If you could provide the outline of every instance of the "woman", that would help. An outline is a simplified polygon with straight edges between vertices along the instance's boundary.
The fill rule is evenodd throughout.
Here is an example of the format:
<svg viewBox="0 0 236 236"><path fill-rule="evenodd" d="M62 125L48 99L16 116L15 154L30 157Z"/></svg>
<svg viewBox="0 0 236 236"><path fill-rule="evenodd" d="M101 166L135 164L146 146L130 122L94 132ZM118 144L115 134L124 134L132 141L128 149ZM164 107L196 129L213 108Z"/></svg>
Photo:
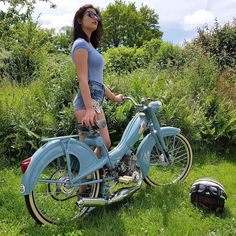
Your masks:
<svg viewBox="0 0 236 236"><path fill-rule="evenodd" d="M76 13L74 19L73 45L72 48L72 58L75 64L80 90L74 100L74 108L77 121L87 126L94 126L97 120L105 119L105 116L101 106L105 94L105 96L112 101L117 102L122 102L122 95L120 94L116 96L103 84L103 77L104 61L101 54L95 49L98 47L102 34L102 25L100 13L96 8L89 4L81 7ZM99 129L100 134L103 138L105 144L108 149L110 148L111 144L107 125L104 127ZM101 154L97 149L97 155Z"/></svg>

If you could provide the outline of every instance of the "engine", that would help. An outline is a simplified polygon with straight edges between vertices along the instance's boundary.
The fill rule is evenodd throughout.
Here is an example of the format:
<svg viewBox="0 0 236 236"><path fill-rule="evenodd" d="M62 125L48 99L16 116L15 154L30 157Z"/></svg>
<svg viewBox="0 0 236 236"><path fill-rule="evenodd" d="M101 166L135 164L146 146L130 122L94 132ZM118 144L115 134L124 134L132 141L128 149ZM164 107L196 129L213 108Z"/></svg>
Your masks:
<svg viewBox="0 0 236 236"><path fill-rule="evenodd" d="M124 156L120 161L117 167L117 171L119 174L119 176L132 176L135 170L136 164L136 156L134 155L130 155L132 156Z"/></svg>

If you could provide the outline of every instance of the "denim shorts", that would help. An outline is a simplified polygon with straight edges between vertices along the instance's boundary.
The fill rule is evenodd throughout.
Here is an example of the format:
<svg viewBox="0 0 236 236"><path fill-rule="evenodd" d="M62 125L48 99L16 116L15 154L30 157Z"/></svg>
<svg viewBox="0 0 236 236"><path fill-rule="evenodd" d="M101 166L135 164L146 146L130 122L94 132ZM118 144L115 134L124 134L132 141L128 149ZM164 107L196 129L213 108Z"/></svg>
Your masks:
<svg viewBox="0 0 236 236"><path fill-rule="evenodd" d="M94 108L97 113L103 113L102 106L101 107L104 98L105 92L104 85L95 81L93 81L89 80L88 82L91 96L93 105ZM74 99L73 103L74 105L74 111L80 110L84 110L86 109L82 96L81 92L80 90Z"/></svg>

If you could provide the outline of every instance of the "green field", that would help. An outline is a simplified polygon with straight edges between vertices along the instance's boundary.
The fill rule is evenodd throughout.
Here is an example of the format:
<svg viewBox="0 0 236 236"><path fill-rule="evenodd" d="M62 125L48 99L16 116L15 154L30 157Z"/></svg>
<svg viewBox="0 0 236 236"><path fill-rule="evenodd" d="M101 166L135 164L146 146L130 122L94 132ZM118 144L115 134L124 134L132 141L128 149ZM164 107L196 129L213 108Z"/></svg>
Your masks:
<svg viewBox="0 0 236 236"><path fill-rule="evenodd" d="M166 187L160 187L153 189L147 186L143 182L142 189L123 202L95 210L93 213L80 220L72 222L67 222L59 226L40 226L35 223L27 211L23 197L19 194L21 175L19 167L9 167L5 166L0 172L0 235L104 235L188 235L236 235L236 163L233 156L223 156L210 153L194 155L194 162L193 167L187 179L182 183ZM228 196L225 207L225 211L222 215L218 215L200 210L192 206L189 195L189 190L192 183L197 179L204 177L211 177L221 182L224 186Z"/></svg>

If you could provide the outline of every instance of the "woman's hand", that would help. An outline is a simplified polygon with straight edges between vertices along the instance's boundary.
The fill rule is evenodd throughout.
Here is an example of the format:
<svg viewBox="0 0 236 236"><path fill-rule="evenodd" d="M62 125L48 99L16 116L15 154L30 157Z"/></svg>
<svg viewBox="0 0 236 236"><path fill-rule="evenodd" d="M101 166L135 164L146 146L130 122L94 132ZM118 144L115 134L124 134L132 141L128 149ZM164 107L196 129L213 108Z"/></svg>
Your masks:
<svg viewBox="0 0 236 236"><path fill-rule="evenodd" d="M83 124L89 127L91 126L95 126L96 118L96 113L94 109L87 109L85 115L82 120L82 124Z"/></svg>
<svg viewBox="0 0 236 236"><path fill-rule="evenodd" d="M118 102L123 102L123 99L124 95L120 94L115 96L114 95L113 101Z"/></svg>

